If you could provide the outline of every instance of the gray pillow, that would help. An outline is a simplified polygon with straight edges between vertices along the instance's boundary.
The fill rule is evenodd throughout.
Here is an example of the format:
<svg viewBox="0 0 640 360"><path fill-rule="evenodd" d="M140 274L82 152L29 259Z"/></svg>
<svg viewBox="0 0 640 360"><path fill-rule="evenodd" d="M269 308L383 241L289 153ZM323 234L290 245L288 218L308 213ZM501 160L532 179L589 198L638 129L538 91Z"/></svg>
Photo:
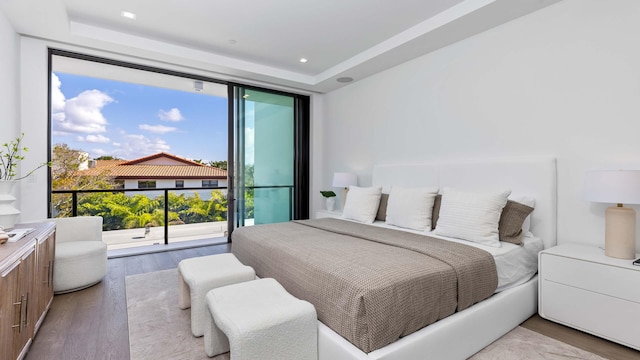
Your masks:
<svg viewBox="0 0 640 360"><path fill-rule="evenodd" d="M436 228L437 223L439 216L440 207L441 207L442 196L441 194L437 194L435 198L432 216L432 230Z"/></svg>
<svg viewBox="0 0 640 360"><path fill-rule="evenodd" d="M500 241L504 241L518 245L522 245L521 233L523 223L527 216L533 212L534 208L511 200L508 200L502 212L499 222L498 231L499 229L499 237Z"/></svg>
<svg viewBox="0 0 640 360"><path fill-rule="evenodd" d="M385 221L386 219L386 212L389 195L390 194L386 194L382 193L381 196L378 211L376 216L376 220Z"/></svg>

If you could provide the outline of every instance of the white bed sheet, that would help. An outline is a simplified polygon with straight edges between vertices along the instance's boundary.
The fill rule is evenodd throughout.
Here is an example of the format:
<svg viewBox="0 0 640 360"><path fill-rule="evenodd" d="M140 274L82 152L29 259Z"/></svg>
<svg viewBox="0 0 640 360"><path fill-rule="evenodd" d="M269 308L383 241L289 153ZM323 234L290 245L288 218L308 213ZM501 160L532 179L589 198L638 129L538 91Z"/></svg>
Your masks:
<svg viewBox="0 0 640 360"><path fill-rule="evenodd" d="M419 234L459 243L479 248L488 252L493 256L496 264L498 279L498 286L495 292L499 292L521 284L529 280L537 273L538 267L538 253L544 249L544 243L540 238L535 237L530 231L523 235L523 246L505 242L501 242L501 247L496 247L488 246L464 240L452 238L434 234L432 230L428 232L402 228L387 224L383 221L376 221L371 225Z"/></svg>

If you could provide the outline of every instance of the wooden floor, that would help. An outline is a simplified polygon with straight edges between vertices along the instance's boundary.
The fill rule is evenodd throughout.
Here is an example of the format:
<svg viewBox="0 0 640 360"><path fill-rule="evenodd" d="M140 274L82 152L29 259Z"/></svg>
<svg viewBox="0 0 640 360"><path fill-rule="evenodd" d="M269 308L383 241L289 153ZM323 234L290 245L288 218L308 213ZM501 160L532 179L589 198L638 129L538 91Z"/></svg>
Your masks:
<svg viewBox="0 0 640 360"><path fill-rule="evenodd" d="M524 322L521 326L539 333L598 355L607 359L616 360L636 360L640 359L640 352L635 350L577 330L544 319L536 314Z"/></svg>
<svg viewBox="0 0 640 360"><path fill-rule="evenodd" d="M26 360L98 360L102 359L123 360L129 359L128 325L125 288L125 276L176 268L181 259L228 252L230 248L229 244L218 245L118 258L108 260L108 270L104 281L92 287L72 293L55 296L51 307L26 356Z"/></svg>
<svg viewBox="0 0 640 360"><path fill-rule="evenodd" d="M81 291L55 296L51 308L26 357L27 360L75 360L96 360L105 359L122 360L129 359L129 348L125 285L125 276L176 268L180 260L187 258L228 252L231 247L227 244L202 247L112 259L108 260L108 274L102 282L90 288ZM640 359L640 352L622 346L543 319L536 314L521 325L527 328L599 355L609 359Z"/></svg>

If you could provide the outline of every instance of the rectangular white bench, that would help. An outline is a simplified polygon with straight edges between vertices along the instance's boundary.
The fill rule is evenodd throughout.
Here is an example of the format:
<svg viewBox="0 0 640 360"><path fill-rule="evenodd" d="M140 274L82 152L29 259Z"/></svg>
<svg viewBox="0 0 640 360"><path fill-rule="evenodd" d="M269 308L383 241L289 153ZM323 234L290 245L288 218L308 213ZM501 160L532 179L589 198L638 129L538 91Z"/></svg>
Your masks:
<svg viewBox="0 0 640 360"><path fill-rule="evenodd" d="M182 310L191 307L191 329L194 336L198 337L204 335L205 316L210 316L206 309L205 296L209 290L219 287L236 283L255 280L255 271L249 266L243 265L232 253L225 253L214 255L185 259L181 261L178 266L179 280L179 306Z"/></svg>
<svg viewBox="0 0 640 360"><path fill-rule="evenodd" d="M211 357L231 350L231 360L281 360L285 359L308 360L317 360L317 316L314 306L308 302L296 298L290 294L274 279L266 278L253 281L240 283L214 289L207 293L206 300L210 315L206 319L204 339L206 354Z"/></svg>

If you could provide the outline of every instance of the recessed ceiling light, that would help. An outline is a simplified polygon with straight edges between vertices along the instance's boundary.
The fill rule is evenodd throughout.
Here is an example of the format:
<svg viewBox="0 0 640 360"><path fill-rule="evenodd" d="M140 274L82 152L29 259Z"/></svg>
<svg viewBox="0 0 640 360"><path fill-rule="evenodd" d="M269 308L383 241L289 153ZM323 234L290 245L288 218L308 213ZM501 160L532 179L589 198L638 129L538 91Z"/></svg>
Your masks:
<svg viewBox="0 0 640 360"><path fill-rule="evenodd" d="M137 14L127 11L123 11L125 10L121 11L121 16L130 19L135 20L137 16L135 15Z"/></svg>
<svg viewBox="0 0 640 360"><path fill-rule="evenodd" d="M304 58L300 58L299 61L299 62L304 63L308 62L308 59Z"/></svg>
<svg viewBox="0 0 640 360"><path fill-rule="evenodd" d="M337 78L336 81L342 83L347 83L353 81L354 79L350 77L339 77L341 78Z"/></svg>

